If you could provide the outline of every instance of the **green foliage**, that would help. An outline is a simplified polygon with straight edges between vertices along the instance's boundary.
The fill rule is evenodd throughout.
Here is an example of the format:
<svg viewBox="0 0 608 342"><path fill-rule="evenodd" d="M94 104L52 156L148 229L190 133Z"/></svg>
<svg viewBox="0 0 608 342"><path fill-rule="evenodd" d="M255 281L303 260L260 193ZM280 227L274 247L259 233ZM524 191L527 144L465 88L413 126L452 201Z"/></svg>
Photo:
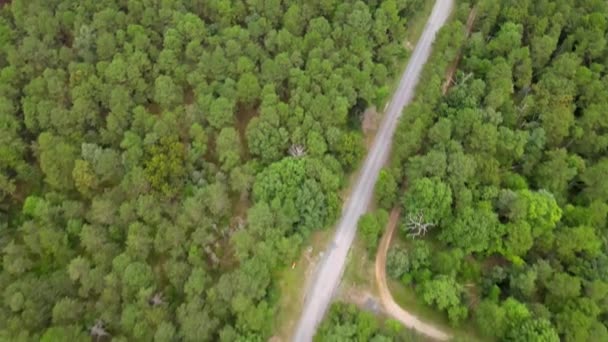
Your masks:
<svg viewBox="0 0 608 342"><path fill-rule="evenodd" d="M421 290L423 300L430 305L435 305L438 309L447 311L452 324L457 325L468 316L468 311L466 307L462 306L461 302L461 298L463 290L461 285L457 283L453 277L445 276L437 276L437 277L424 283Z"/></svg>
<svg viewBox="0 0 608 342"><path fill-rule="evenodd" d="M524 203L524 206L527 207L525 219L532 226L532 234L534 237L538 237L548 232L554 228L561 217L562 211L555 200L552 194L542 190L538 192L532 192L527 190L523 190L518 194Z"/></svg>
<svg viewBox="0 0 608 342"><path fill-rule="evenodd" d="M272 164L257 176L253 188L253 194L256 201L269 203L272 208L280 211L291 224L299 231L305 233L325 227L335 215L337 209L336 205L337 197L335 184L323 184L320 177L329 171L322 167L318 170L312 170L317 166L312 159L304 158L298 159L289 157ZM320 172L316 177L313 172Z"/></svg>
<svg viewBox="0 0 608 342"><path fill-rule="evenodd" d="M50 133L44 132L38 138L40 167L45 176L45 180L50 186L59 190L70 190L73 186L73 180L71 174L74 164L74 160L76 156L77 150L63 139Z"/></svg>
<svg viewBox="0 0 608 342"><path fill-rule="evenodd" d="M364 153L365 149L363 143L363 137L360 133L351 131L343 134L340 138L335 149L338 159L346 170L353 170L357 166L361 159Z"/></svg>
<svg viewBox="0 0 608 342"><path fill-rule="evenodd" d="M374 256L378 245L379 239L388 221L388 214L385 210L379 209L375 212L365 214L360 217L358 224L358 230L369 252L369 256Z"/></svg>
<svg viewBox="0 0 608 342"><path fill-rule="evenodd" d="M398 58L403 57L404 25L422 1L329 1L314 3L287 1L164 2L148 7L137 1L78 2L34 0L4 3L0 16L0 249L2 256L0 334L4 340L90 340L87 331L98 319L116 340L266 340L272 335L277 269L296 257L304 233L331 224L338 212L343 172L356 168L364 153L362 134L354 130L359 103L383 103ZM390 174L381 174L376 196L385 209L400 201L408 214L421 214L437 227L425 236L433 242L417 241L394 262L395 272L420 289L429 288L430 303L443 306L454 323L466 317L466 306L505 318L484 329L499 339L564 341L606 340L605 271L607 260L604 244L608 193L608 134L606 116L607 6L603 1L478 1L477 20L465 44L464 23L455 20L440 32L414 104L406 109L395 138ZM334 336L375 340L393 337L344 323ZM475 306L445 288L452 282L471 285L470 292L496 307ZM460 51L462 55L449 92L441 96L445 71ZM291 146L303 146L305 157L285 158ZM365 230L370 241L377 235L377 225L369 224ZM148 300L160 292L165 303L152 307ZM401 180L408 190L403 199L396 197ZM361 318L362 327L374 327L367 318Z"/></svg>
<svg viewBox="0 0 608 342"><path fill-rule="evenodd" d="M410 270L410 262L408 254L404 249L398 248L393 247L388 251L386 264L387 272L391 278L398 279L400 278Z"/></svg>
<svg viewBox="0 0 608 342"><path fill-rule="evenodd" d="M220 97L212 101L208 112L206 116L207 121L211 127L218 129L231 125L234 121L233 116L234 107L234 103L228 99L223 97Z"/></svg>
<svg viewBox="0 0 608 342"><path fill-rule="evenodd" d="M403 199L403 205L406 212L415 215L420 213L423 215L425 222L430 222L436 224L442 224L447 222L451 216L452 193L449 186L438 179L424 178L414 180L411 184Z"/></svg>
<svg viewBox="0 0 608 342"><path fill-rule="evenodd" d="M175 194L179 189L186 173L184 164L185 154L185 149L184 145L172 137L162 137L160 141L150 146L148 152L149 157L145 164L145 170L147 179L154 188L168 194Z"/></svg>
<svg viewBox="0 0 608 342"><path fill-rule="evenodd" d="M509 330L505 337L505 341L528 341L551 342L555 342L560 341L559 336L549 321L545 319L529 319L514 327L514 329Z"/></svg>
<svg viewBox="0 0 608 342"><path fill-rule="evenodd" d="M181 101L183 96L181 90L174 82L170 76L162 75L155 79L154 100L158 103L164 108L170 108L175 105L176 105Z"/></svg>
<svg viewBox="0 0 608 342"><path fill-rule="evenodd" d="M448 227L444 228L440 235L441 240L451 245L464 250L467 254L471 252L489 252L496 251L500 245L504 227L499 223L497 215L492 210L490 203L484 202L480 202L477 208L465 208Z"/></svg>
<svg viewBox="0 0 608 342"><path fill-rule="evenodd" d="M221 166L223 170L228 171L232 170L240 163L241 157L241 143L238 135L235 129L231 127L228 127L221 130L216 140L216 149Z"/></svg>
<svg viewBox="0 0 608 342"><path fill-rule="evenodd" d="M606 185L608 140L605 108L608 91L603 83L607 51L606 39L608 6L604 3L576 3L560 0L551 3L507 0L495 1L476 1L476 15L471 34L465 43L461 30L468 13L468 4L463 4L457 20L438 34L433 54L422 75L425 86L418 90L415 100L406 110L396 132L391 165L396 180L405 179L406 191L400 200L407 214L402 225L412 230L412 218L423 217L418 224L430 229L423 238L432 255L422 268L416 268L413 256L419 246L412 246L407 253L410 266L404 281L424 295L426 289L441 290L447 276L468 286L462 304L473 309L472 315L480 333L490 339L509 341L580 341L604 338L608 331L604 318L608 309L596 295L606 278L601 270L606 264L606 249L602 242L606 225ZM442 94L445 71L454 60L460 62L446 93ZM444 308L448 291L428 291L427 302L438 307L437 297ZM450 317L463 317L456 305Z"/></svg>
<svg viewBox="0 0 608 342"><path fill-rule="evenodd" d="M377 182L375 186L375 194L376 200L380 207L384 209L388 210L394 205L397 198L397 194L398 186L396 181L392 173L386 169L382 169L379 174Z"/></svg>
<svg viewBox="0 0 608 342"><path fill-rule="evenodd" d="M298 255L306 233L332 224L339 211L345 169L353 171L365 152L356 114L360 105L381 101L387 94L389 74L402 54L406 19L416 13L408 3L389 0L304 3L293 1L167 1L150 4L134 1L53 1L3 2L0 18L0 244L1 276L0 339L53 341L97 339L148 341L264 341L272 336L277 299L275 275ZM90 336L88 330L98 322L110 337ZM292 146L302 147L300 159L286 158ZM371 239L379 233L376 225L368 234Z"/></svg>
<svg viewBox="0 0 608 342"><path fill-rule="evenodd" d="M395 339L399 332L380 325L377 319L372 313L364 311L360 311L356 306L342 303L335 303L330 309L329 313L320 326L314 338L314 341L322 342L323 341L390 341Z"/></svg>
<svg viewBox="0 0 608 342"><path fill-rule="evenodd" d="M236 93L237 99L243 103L250 104L259 97L261 89L256 76L250 73L244 73L240 78L237 84L237 88Z"/></svg>

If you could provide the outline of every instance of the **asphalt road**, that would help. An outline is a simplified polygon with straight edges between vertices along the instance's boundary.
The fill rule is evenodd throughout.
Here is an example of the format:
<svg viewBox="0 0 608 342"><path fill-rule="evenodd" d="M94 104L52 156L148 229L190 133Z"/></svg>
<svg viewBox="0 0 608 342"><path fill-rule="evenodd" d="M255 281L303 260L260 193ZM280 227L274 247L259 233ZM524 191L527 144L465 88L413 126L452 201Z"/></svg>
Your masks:
<svg viewBox="0 0 608 342"><path fill-rule="evenodd" d="M303 310L292 340L298 342L305 342L312 341L317 326L322 319L338 286L344 270L347 255L356 233L357 223L360 216L365 213L373 195L373 190L380 170L388 159L392 139L396 128L397 122L404 108L411 100L423 67L430 55L432 43L438 30L442 27L450 13L453 6L453 0L437 0L423 32L406 68L399 85L387 109L373 144L366 158L351 195L344 205L333 241L325 252L307 291Z"/></svg>

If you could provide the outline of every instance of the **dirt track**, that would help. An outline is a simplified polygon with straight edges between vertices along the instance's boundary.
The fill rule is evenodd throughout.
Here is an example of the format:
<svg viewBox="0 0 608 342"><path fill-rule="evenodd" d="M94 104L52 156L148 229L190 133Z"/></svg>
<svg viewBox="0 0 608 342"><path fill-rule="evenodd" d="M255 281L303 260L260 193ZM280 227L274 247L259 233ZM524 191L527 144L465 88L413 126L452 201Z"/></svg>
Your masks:
<svg viewBox="0 0 608 342"><path fill-rule="evenodd" d="M449 89L454 83L454 75L457 69L461 59L462 55L462 51L460 51L454 60L450 65L446 73L445 80L442 86L442 94L446 94ZM466 32L467 38L470 37L476 17L477 11L476 7L470 11L467 21L466 26Z"/></svg>
<svg viewBox="0 0 608 342"><path fill-rule="evenodd" d="M381 240L376 258L375 267L376 282L378 287L381 302L387 314L400 322L409 328L417 331L429 337L439 340L448 340L450 336L433 325L422 322L418 317L402 309L394 300L390 292L386 279L386 260L387 254L400 214L400 209L396 208L392 210L384 235Z"/></svg>
<svg viewBox="0 0 608 342"><path fill-rule="evenodd" d="M338 221L334 238L324 253L323 259L318 266L311 284L306 290L306 295L302 312L292 341L299 342L308 342L312 340L317 326L323 318L329 306L337 288L344 270L348 254L356 233L358 220L367 210L372 199L374 186L381 168L388 160L393 136L404 107L411 102L423 68L430 55L433 42L437 33L447 20L451 12L454 0L435 0L435 4L422 34L410 58L393 97L388 105L374 141L355 181L351 195L344 204L341 217Z"/></svg>

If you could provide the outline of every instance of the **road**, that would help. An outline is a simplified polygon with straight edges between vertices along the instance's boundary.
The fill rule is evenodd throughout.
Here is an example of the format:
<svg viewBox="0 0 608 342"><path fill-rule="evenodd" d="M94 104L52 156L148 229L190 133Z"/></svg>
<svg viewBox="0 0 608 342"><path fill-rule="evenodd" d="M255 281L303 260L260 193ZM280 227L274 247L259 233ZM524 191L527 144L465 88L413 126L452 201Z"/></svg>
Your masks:
<svg viewBox="0 0 608 342"><path fill-rule="evenodd" d="M380 170L388 159L392 139L396 128L397 122L404 108L411 100L423 67L429 57L432 43L437 32L443 25L453 8L453 0L437 0L423 32L406 68L399 85L387 109L373 144L365 160L361 171L356 181L351 195L344 205L339 223L333 240L314 274L315 278L308 289L302 313L292 340L298 342L305 342L312 341L316 328L326 312L343 273L348 252L355 236L358 220L361 215L365 213L373 195L373 189Z"/></svg>
<svg viewBox="0 0 608 342"><path fill-rule="evenodd" d="M434 325L421 321L418 317L406 311L395 302L390 292L386 279L386 259L391 240L397 225L400 213L400 209L398 207L392 210L384 235L381 240L376 258L375 269L376 280L382 305L388 316L397 320L409 328L417 331L422 334L437 340L448 340L450 336Z"/></svg>

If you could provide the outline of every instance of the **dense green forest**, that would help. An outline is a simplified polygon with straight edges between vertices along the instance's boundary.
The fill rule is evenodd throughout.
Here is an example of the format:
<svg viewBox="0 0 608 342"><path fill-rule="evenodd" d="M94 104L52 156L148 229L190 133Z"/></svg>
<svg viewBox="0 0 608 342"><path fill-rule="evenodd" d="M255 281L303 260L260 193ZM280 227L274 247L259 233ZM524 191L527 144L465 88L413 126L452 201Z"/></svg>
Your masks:
<svg viewBox="0 0 608 342"><path fill-rule="evenodd" d="M425 73L424 87L419 87L416 101L406 110L397 132L391 166L383 173L377 188L378 202L387 209L396 204L404 207L400 234L408 239L407 247L392 248L388 258L388 274L414 289L423 301L443 312L455 326L471 320L486 339L505 341L608 341L608 225L608 48L606 42L608 30L608 2L601 0L485 0L477 2L476 19L471 36L465 41L462 22L451 25L452 45L439 38L439 44L448 48L450 57L459 47L462 55L452 86L444 97L440 92L449 58L435 60ZM405 194L397 189L405 184Z"/></svg>
<svg viewBox="0 0 608 342"><path fill-rule="evenodd" d="M280 295L275 283L277 271L292 261L310 232L332 224L342 204L337 192L345 185L345 175L356 167L364 151L360 125L361 113L367 106L385 103L398 62L408 55L402 44L408 17L422 6L424 1L250 0L14 0L0 8L0 252L0 341L89 341L91 337L121 341L265 341L272 335L276 301Z"/></svg>

